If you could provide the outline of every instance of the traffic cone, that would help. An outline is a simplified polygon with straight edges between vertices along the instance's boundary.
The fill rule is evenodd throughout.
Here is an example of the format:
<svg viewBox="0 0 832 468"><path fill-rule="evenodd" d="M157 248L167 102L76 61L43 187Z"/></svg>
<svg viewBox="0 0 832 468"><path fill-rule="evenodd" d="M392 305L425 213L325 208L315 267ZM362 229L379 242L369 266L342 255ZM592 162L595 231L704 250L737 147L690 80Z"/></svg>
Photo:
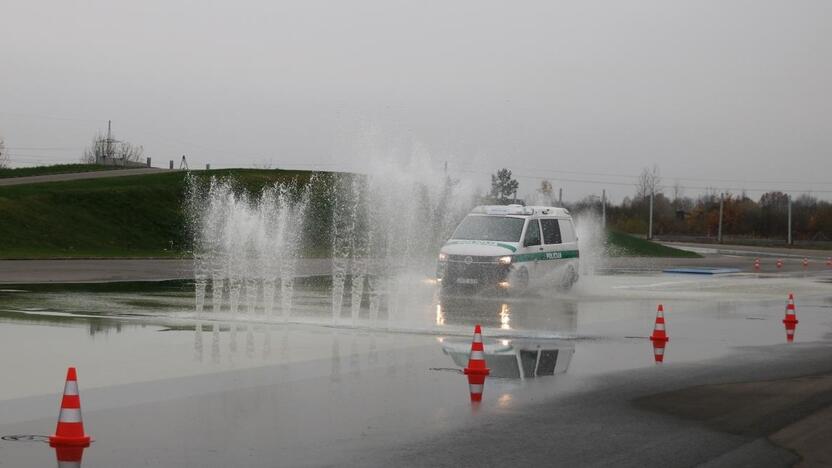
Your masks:
<svg viewBox="0 0 832 468"><path fill-rule="evenodd" d="M85 434L83 426L76 372L75 367L69 367L67 373L66 382L60 409L59 417L55 434L49 437L50 445L54 447L65 446L87 447L92 442L92 438Z"/></svg>
<svg viewBox="0 0 832 468"><path fill-rule="evenodd" d="M664 354L666 346L667 341L654 340L652 343L654 354L654 358L656 363L663 363Z"/></svg>
<svg viewBox="0 0 832 468"><path fill-rule="evenodd" d="M826 263L827 266L832 267L832 257L828 257Z"/></svg>
<svg viewBox="0 0 832 468"><path fill-rule="evenodd" d="M760 260L759 258L755 258L754 263L753 265L755 270L760 270Z"/></svg>
<svg viewBox="0 0 832 468"><path fill-rule="evenodd" d="M784 320L787 342L791 344L794 340L794 336L795 334L797 321L793 322L787 322Z"/></svg>
<svg viewBox="0 0 832 468"><path fill-rule="evenodd" d="M79 446L57 446L55 448L58 468L80 468L82 465L82 458L85 447Z"/></svg>
<svg viewBox="0 0 832 468"><path fill-rule="evenodd" d="M784 324L797 324L798 322L796 315L796 309L794 301L794 297L792 293L790 293L786 304L785 317L783 321Z"/></svg>
<svg viewBox="0 0 832 468"><path fill-rule="evenodd" d="M807 268L809 264L809 262L808 258L804 257L802 261L802 264L804 268Z"/></svg>
<svg viewBox="0 0 832 468"><path fill-rule="evenodd" d="M664 343L669 341L669 337L667 336L665 324L663 305L659 304L657 308L657 313L655 321L654 330L650 338L651 341Z"/></svg>
<svg viewBox="0 0 832 468"><path fill-rule="evenodd" d="M783 263L782 259L777 259L776 263L776 267L779 269L783 267Z"/></svg>
<svg viewBox="0 0 832 468"><path fill-rule="evenodd" d="M490 369L486 367L481 331L481 327L478 323L475 328L468 365L464 369L464 373L468 379L470 396L471 402L477 402L481 401L486 377L490 374Z"/></svg>

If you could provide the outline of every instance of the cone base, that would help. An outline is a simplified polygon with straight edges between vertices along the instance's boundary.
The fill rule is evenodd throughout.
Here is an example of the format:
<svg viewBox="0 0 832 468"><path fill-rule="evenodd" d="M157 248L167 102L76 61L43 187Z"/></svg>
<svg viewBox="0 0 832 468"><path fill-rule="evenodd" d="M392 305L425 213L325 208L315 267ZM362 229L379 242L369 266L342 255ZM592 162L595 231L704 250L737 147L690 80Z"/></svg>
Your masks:
<svg viewBox="0 0 832 468"><path fill-rule="evenodd" d="M90 436L76 437L69 437L63 436L53 435L49 437L49 445L52 447L68 446L77 447L88 447L94 440Z"/></svg>

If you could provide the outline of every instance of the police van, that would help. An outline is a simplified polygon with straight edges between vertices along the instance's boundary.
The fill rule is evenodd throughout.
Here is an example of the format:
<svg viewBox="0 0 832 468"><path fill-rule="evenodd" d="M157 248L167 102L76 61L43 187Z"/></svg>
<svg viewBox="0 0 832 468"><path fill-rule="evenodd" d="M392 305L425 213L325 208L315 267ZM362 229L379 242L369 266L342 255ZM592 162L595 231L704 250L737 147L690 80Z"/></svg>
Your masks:
<svg viewBox="0 0 832 468"><path fill-rule="evenodd" d="M479 206L466 216L456 229L453 235L440 250L437 269L437 279L443 290L454 289L479 289L492 287L504 290L520 291L530 288L556 288L567 291L579 278L579 255L578 240L571 215L565 208L542 206L498 205L494 206Z"/></svg>

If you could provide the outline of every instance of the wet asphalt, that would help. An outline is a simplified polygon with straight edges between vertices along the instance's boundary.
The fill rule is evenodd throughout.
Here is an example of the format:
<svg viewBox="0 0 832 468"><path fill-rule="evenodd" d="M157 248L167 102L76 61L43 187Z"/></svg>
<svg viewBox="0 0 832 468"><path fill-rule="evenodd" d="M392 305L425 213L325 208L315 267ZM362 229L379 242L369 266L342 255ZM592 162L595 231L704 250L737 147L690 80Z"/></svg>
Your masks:
<svg viewBox="0 0 832 468"><path fill-rule="evenodd" d="M832 372L830 332L832 305L828 275L797 272L771 275L745 274L708 278L653 273L604 275L584 278L573 293L516 298L436 296L434 286L418 278L407 278L385 304L385 312L373 319L364 309L354 318L348 309L333 319L325 286L298 288L295 309L289 315L235 317L194 311L192 290L177 286L165 288L43 289L16 286L0 291L0 346L4 357L0 390L0 435L47 435L53 430L65 366L78 366L85 423L96 441L84 454L83 466L443 466L447 465L652 466L740 466L789 466L798 458L752 430L729 433L704 421L683 419L645 407L643 400L653 395L697 385L778 378ZM481 323L495 376L486 381L483 403L472 407L460 367L474 323ZM0 466L51 466L56 453L42 442L0 441ZM657 303L665 303L671 340L658 366L649 339ZM512 374L537 349L557 354L553 375L519 378ZM787 344L782 320L784 295L795 291L800 319L794 343ZM785 425L829 404L822 398L773 417Z"/></svg>

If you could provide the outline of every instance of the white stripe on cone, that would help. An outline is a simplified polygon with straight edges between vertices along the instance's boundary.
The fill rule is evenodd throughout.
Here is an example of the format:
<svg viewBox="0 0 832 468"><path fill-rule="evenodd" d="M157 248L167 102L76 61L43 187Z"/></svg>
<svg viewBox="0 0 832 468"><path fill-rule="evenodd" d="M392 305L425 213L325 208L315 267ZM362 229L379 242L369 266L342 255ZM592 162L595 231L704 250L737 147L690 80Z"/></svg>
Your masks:
<svg viewBox="0 0 832 468"><path fill-rule="evenodd" d="M470 358L470 360L484 360L484 356L482 351L474 350L476 351L471 351Z"/></svg>
<svg viewBox="0 0 832 468"><path fill-rule="evenodd" d="M479 394L483 393L483 388L485 387L481 384L469 384L470 392L471 393L475 394Z"/></svg>
<svg viewBox="0 0 832 468"><path fill-rule="evenodd" d="M59 418L59 422L70 423L78 423L82 422L81 410L77 408L61 408Z"/></svg>
<svg viewBox="0 0 832 468"><path fill-rule="evenodd" d="M66 381L64 393L64 395L68 395L75 396L79 395L77 381Z"/></svg>

